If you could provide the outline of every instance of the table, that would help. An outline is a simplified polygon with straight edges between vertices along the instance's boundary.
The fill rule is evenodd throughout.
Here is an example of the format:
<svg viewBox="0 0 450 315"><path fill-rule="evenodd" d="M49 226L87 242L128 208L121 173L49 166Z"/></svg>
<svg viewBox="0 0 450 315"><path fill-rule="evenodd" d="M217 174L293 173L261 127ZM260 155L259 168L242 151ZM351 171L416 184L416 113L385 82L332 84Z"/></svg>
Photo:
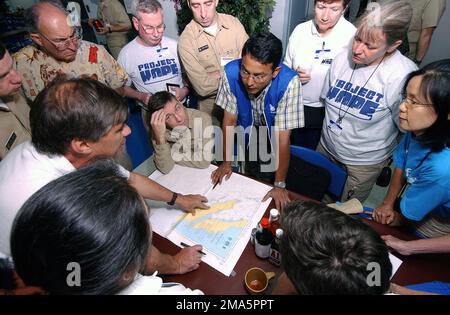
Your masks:
<svg viewBox="0 0 450 315"><path fill-rule="evenodd" d="M227 277L205 263L201 263L199 268L192 272L182 275L164 276L164 282L178 282L192 289L199 289L208 295L240 295L247 294L244 284L244 277L247 270L253 267L259 267L266 271L272 271L276 273L275 279L271 280L267 292L269 294L276 284L276 280L281 273L281 269L272 264L267 260L260 259L255 254L253 245L249 242L237 263L234 269L237 275ZM399 258L404 261L391 281L400 285L406 285L427 282L437 280L445 282L450 282L450 255L446 254L428 254L408 256L404 256L394 253ZM416 239L416 237L399 228L393 228L379 224L371 220L361 218L361 220L372 227L381 235L391 234L396 237L406 240ZM154 233L153 236L153 244L163 252L170 254L174 254L179 251L179 247L175 245L168 240ZM290 192L290 199L312 199ZM275 206L273 200L263 216L268 216L268 210Z"/></svg>
<svg viewBox="0 0 450 315"><path fill-rule="evenodd" d="M439 280L437 281L450 282L450 254L423 254L407 256L403 256L395 252L392 253L403 261L403 262L397 272L392 279L392 282L401 285L408 285ZM363 219L364 222L368 224L381 235L387 235L389 234L404 240L413 240L418 238L401 228L394 228L380 224L371 220Z"/></svg>

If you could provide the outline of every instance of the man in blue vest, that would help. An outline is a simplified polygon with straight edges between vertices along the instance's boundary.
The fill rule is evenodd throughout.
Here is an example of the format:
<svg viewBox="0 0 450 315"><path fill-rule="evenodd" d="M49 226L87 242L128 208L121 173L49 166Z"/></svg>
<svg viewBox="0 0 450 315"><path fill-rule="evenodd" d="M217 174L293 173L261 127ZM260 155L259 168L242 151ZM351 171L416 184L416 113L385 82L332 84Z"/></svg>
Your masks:
<svg viewBox="0 0 450 315"><path fill-rule="evenodd" d="M271 33L262 33L253 36L247 40L242 51L242 59L235 60L227 64L219 86L216 104L224 109L224 118L222 126L224 149L224 161L212 175L213 183L221 183L224 176L227 180L232 175L231 162L231 154L235 135L239 143L245 143L245 170L248 175L273 183L275 187L267 193L264 200L270 197L274 198L277 209L281 209L289 200L285 182L290 159L290 133L292 129L304 127L303 107L301 99L301 85L297 73L284 65L280 64L283 50L281 41Z"/></svg>

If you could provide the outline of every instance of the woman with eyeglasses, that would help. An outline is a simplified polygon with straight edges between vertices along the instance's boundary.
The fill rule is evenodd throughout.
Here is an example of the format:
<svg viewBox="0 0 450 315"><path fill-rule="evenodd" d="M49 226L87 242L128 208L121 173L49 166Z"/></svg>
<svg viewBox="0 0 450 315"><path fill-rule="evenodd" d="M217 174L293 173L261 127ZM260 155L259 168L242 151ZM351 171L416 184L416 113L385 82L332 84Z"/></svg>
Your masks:
<svg viewBox="0 0 450 315"><path fill-rule="evenodd" d="M351 0L314 0L314 18L297 26L290 36L284 60L284 64L297 71L302 85L302 95L304 107L305 127L293 130L291 136L291 144L302 146L315 150L320 139L324 115L324 105L319 99L326 75L335 56L348 47L357 29L349 22L343 16Z"/></svg>
<svg viewBox="0 0 450 315"><path fill-rule="evenodd" d="M398 112L401 96L402 83L408 74L417 69L416 65L397 50L406 34L412 15L412 7L406 1L391 1L380 4L376 3L360 18L350 51L344 51L336 56L327 75L322 94L325 105L325 115L320 142L316 150L344 168L348 174L342 197L344 201L354 197L363 203L369 195L373 186L382 170L388 163L397 145L398 125Z"/></svg>
<svg viewBox="0 0 450 315"><path fill-rule="evenodd" d="M421 239L412 241L403 241L389 235L383 237L387 245L403 255L425 253L450 252L450 122L450 59L435 62L409 75L406 81L404 91L404 98L400 106L400 127L407 132L394 155L395 169L391 184L382 204L373 211L373 217L378 223L393 225L407 224Z"/></svg>

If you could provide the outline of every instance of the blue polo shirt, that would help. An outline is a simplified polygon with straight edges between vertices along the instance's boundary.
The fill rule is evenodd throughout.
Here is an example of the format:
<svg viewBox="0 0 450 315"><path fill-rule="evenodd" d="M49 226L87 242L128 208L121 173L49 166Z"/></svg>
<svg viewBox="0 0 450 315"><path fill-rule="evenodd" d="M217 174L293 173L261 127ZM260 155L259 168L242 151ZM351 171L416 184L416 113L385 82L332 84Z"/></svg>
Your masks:
<svg viewBox="0 0 450 315"><path fill-rule="evenodd" d="M446 147L441 152L434 152L429 155L419 167L417 167L430 150L430 148L423 147L413 138L411 133L407 133L397 148L394 154L394 162L396 167L403 170L403 174L410 185L403 196L400 206L403 215L408 219L416 221L421 221L428 214L432 212L439 217L446 219L450 219L450 149Z"/></svg>

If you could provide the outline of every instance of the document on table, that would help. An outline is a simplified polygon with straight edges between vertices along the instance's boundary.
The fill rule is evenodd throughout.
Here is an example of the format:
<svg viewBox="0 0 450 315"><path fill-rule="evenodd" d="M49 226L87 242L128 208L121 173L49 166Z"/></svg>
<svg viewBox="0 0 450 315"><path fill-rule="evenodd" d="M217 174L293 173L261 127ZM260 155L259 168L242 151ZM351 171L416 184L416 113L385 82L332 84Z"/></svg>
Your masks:
<svg viewBox="0 0 450 315"><path fill-rule="evenodd" d="M271 198L264 202L261 200L272 187L235 173L230 178L214 188L211 181L211 173L218 167L211 165L206 169L197 169L175 165L172 171L165 175L157 171L151 174L150 178L173 191L184 194L201 194L207 197L210 209L206 210L197 209L195 216L179 210L176 206L169 206L165 203L146 200L150 208L150 221L154 231L179 246L181 242L191 245L199 244L203 246L203 250L206 254L201 260L225 275L229 276L248 242L252 230L262 217L270 202Z"/></svg>
<svg viewBox="0 0 450 315"><path fill-rule="evenodd" d="M389 258L392 265L392 271L391 280L399 268L402 263L402 260L401 260L395 256L390 253L389 254Z"/></svg>

